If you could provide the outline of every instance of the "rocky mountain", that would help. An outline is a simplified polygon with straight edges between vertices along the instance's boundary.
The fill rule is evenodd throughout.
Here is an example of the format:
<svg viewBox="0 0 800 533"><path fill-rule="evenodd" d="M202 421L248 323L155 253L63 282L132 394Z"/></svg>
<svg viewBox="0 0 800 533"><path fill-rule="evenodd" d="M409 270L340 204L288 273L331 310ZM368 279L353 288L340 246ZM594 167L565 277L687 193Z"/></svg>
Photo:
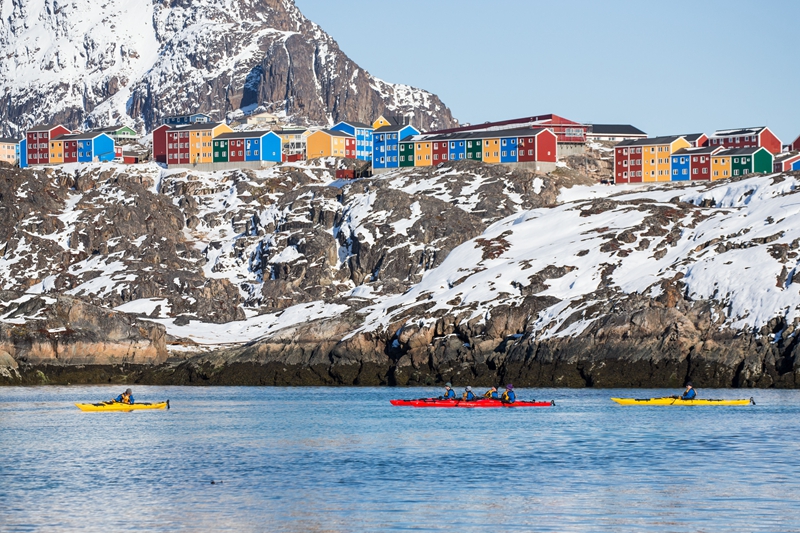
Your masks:
<svg viewBox="0 0 800 533"><path fill-rule="evenodd" d="M411 116L415 125L427 130L456 124L448 108L433 94L404 85L388 83L374 77L351 61L319 26L306 19L291 0L132 0L92 3L64 0L10 0L0 3L0 96L5 104L0 111L3 134L14 134L36 123L58 122L73 127L94 127L124 122L143 131L151 129L165 115L201 111L223 119L226 114L261 108L292 117L295 121L326 125L345 119L370 122L382 112Z"/></svg>
<svg viewBox="0 0 800 533"><path fill-rule="evenodd" d="M529 386L680 386L687 377L706 386L800 386L796 328L800 320L799 274L800 226L796 223L798 172L697 184L632 187L565 185L568 179L468 161L399 170L373 178L338 182L333 176L336 159L266 169L205 173L154 166L70 165L31 171L0 168L0 366L7 382L70 382L108 380L149 383L247 384L429 384L450 381L480 385L506 380Z"/></svg>

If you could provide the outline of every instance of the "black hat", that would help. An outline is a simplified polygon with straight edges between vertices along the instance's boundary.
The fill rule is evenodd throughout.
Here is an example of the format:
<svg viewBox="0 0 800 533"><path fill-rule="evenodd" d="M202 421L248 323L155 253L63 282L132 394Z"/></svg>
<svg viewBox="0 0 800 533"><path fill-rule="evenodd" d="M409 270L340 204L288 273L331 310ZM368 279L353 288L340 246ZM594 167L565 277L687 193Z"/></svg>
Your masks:
<svg viewBox="0 0 800 533"><path fill-rule="evenodd" d="M132 394L132 391L129 387L127 390L126 388L125 394L129 394L128 395Z"/></svg>
<svg viewBox="0 0 800 533"><path fill-rule="evenodd" d="M693 387L693 386L692 382L687 382L686 385L688 387Z"/></svg>

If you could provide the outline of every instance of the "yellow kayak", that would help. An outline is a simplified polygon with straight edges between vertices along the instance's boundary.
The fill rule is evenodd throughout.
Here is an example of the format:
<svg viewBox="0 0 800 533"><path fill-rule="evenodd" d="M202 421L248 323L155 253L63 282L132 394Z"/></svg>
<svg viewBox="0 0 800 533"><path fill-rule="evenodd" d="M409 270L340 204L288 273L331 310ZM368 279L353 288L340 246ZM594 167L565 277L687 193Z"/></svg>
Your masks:
<svg viewBox="0 0 800 533"><path fill-rule="evenodd" d="M131 411L138 410L161 409L169 409L169 399L163 402L153 403L139 403L129 404L113 401L107 401L96 403L74 403L81 411Z"/></svg>
<svg viewBox="0 0 800 533"><path fill-rule="evenodd" d="M678 405L682 406L697 405L709 405L732 406L748 405L751 404L755 405L753 398L747 399L723 400L725 399L704 399L682 400L678 398L665 397L659 398L640 399L628 398L614 398L610 398L617 403L623 405Z"/></svg>

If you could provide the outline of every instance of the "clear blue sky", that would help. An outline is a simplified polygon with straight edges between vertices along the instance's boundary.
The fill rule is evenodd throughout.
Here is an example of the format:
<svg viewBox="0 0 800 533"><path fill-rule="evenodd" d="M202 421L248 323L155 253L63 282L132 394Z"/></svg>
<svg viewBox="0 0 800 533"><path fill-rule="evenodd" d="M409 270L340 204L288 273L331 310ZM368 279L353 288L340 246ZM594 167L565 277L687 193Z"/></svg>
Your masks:
<svg viewBox="0 0 800 533"><path fill-rule="evenodd" d="M550 113L589 123L630 123L653 135L712 131L718 129L767 125L787 144L800 134L800 0L714 0L673 2L598 0L295 0L302 12L329 33L352 60L374 75L389 82L408 84L436 93L460 121L474 123Z"/></svg>

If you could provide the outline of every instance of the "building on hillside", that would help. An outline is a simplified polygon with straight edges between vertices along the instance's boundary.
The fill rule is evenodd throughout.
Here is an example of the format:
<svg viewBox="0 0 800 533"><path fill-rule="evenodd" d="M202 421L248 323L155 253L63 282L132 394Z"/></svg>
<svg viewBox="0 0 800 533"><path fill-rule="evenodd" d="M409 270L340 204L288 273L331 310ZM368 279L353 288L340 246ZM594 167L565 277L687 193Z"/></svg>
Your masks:
<svg viewBox="0 0 800 533"><path fill-rule="evenodd" d="M557 157L563 157L584 152L589 125L576 122L554 114L542 115L496 122L491 122L429 132L429 135L452 133L481 132L499 131L504 129L545 128L556 134L557 146ZM493 155L493 149L489 152Z"/></svg>
<svg viewBox="0 0 800 533"><path fill-rule="evenodd" d="M702 147L706 145L708 138L707 134L701 133L694 133L692 134L686 134L681 136L693 147Z"/></svg>
<svg viewBox="0 0 800 533"><path fill-rule="evenodd" d="M308 160L322 157L337 157L355 159L355 138L346 132L324 129L311 133L307 138L306 156Z"/></svg>
<svg viewBox="0 0 800 533"><path fill-rule="evenodd" d="M13 138L0 138L0 161L15 165L19 164L20 160L20 143L21 139Z"/></svg>
<svg viewBox="0 0 800 533"><path fill-rule="evenodd" d="M124 144L137 141L138 136L137 132L130 127L117 125L109 127L101 128L95 131L104 133L108 135L118 144Z"/></svg>
<svg viewBox="0 0 800 533"><path fill-rule="evenodd" d="M768 127L756 127L754 128L747 128L723 130L718 130L708 138L705 145L712 146L721 146L734 149L743 148L763 147L773 154L779 154L782 150L782 142L771 131Z"/></svg>
<svg viewBox="0 0 800 533"><path fill-rule="evenodd" d="M356 159L367 161L372 161L373 142L372 138L373 130L372 126L358 122L352 121L342 121L333 126L330 130L337 131L341 131L350 134L355 138L356 154Z"/></svg>
<svg viewBox="0 0 800 533"><path fill-rule="evenodd" d="M659 182L671 181L671 157L673 153L683 148L687 148L692 145L682 136L666 136L620 142L614 148L614 182L619 184L624 183Z"/></svg>
<svg viewBox="0 0 800 533"><path fill-rule="evenodd" d="M256 161L278 163L282 161L282 138L273 131L248 131L242 132L223 133L215 137L213 141L213 163L248 162Z"/></svg>
<svg viewBox="0 0 800 533"><path fill-rule="evenodd" d="M647 137L646 133L631 125L619 124L589 124L586 134L587 140L618 142L626 140L634 140Z"/></svg>
<svg viewBox="0 0 800 533"><path fill-rule="evenodd" d="M787 172L793 170L793 166L796 162L800 162L800 153L794 151L790 152L784 152L775 156L774 155L773 168L773 172Z"/></svg>
<svg viewBox="0 0 800 533"><path fill-rule="evenodd" d="M27 139L23 138L19 143L19 164L20 168L28 168L27 147Z"/></svg>
<svg viewBox="0 0 800 533"><path fill-rule="evenodd" d="M404 165L400 165L400 141L416 135L420 134L419 130L410 125L388 125L379 128L373 131L373 157L372 162L373 170L378 172L388 169L397 168ZM412 158L410 166L414 166Z"/></svg>
<svg viewBox="0 0 800 533"><path fill-rule="evenodd" d="M101 131L93 131L85 133L63 135L51 140L51 157L61 163L76 163L107 162L114 161L117 157L116 143L112 137Z"/></svg>
<svg viewBox="0 0 800 533"><path fill-rule="evenodd" d="M51 152L50 141L57 137L71 133L69 129L61 125L47 125L43 126L38 126L27 130L25 138L26 142L26 166L33 165L50 164ZM63 159L63 152L60 158Z"/></svg>
<svg viewBox="0 0 800 533"><path fill-rule="evenodd" d="M798 136L794 141L787 146L789 152L790 151L800 151L800 136Z"/></svg>
<svg viewBox="0 0 800 533"><path fill-rule="evenodd" d="M692 147L682 148L674 152L671 157L671 181L708 180L712 180L712 166L711 161L714 154L725 149L721 147Z"/></svg>
<svg viewBox="0 0 800 533"><path fill-rule="evenodd" d="M280 123L280 119L277 115L267 112L263 112L261 113L253 114L246 117L246 124L250 125L261 126L265 126L276 125Z"/></svg>
<svg viewBox="0 0 800 533"><path fill-rule="evenodd" d="M411 117L407 116L384 113L375 120L372 125L373 131L386 126L407 126L411 124Z"/></svg>
<svg viewBox="0 0 800 533"><path fill-rule="evenodd" d="M212 123L198 123L180 126L162 125L153 130L153 157L155 161L169 165L186 165L209 164L213 163L213 139L219 135L232 132L231 128L224 124L211 122Z"/></svg>
<svg viewBox="0 0 800 533"><path fill-rule="evenodd" d="M715 180L742 176L754 173L769 173L773 171L773 154L763 147L748 147L750 148L725 149L712 155L712 179Z"/></svg>
<svg viewBox="0 0 800 533"><path fill-rule="evenodd" d="M306 159L307 137L316 130L304 128L291 128L289 129L275 130L275 133L281 137L282 142L283 161L294 161Z"/></svg>
<svg viewBox="0 0 800 533"><path fill-rule="evenodd" d="M164 117L162 120L162 125L178 126L199 123L209 123L213 122L212 117L209 115L201 113L196 113L192 114L175 115Z"/></svg>

